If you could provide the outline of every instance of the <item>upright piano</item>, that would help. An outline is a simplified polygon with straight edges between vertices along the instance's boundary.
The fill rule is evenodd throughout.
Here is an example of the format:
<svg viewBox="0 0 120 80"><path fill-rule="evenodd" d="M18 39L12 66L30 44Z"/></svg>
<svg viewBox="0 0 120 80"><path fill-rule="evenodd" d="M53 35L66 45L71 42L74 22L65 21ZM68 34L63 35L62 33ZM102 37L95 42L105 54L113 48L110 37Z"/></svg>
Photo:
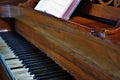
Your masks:
<svg viewBox="0 0 120 80"><path fill-rule="evenodd" d="M66 20L60 19L45 13L36 11L32 9L16 7L17 6L7 5L1 5L0 8L0 17L1 15L0 24L0 35L1 37L4 41L10 48L17 57L18 59L22 60L22 62L27 69L29 65L29 67L28 71L32 70L34 71L29 73L34 75L34 79L41 80L120 80L120 63L119 65L120 57L120 35L119 30L120 30L119 26L120 22L119 18L120 8L119 9L120 4L119 0L118 1L114 0L82 0L82 1L73 14L70 19L71 20ZM32 61L30 59L35 58L32 56L40 57L40 61ZM49 63L55 63L52 65L58 65L56 66L50 66L53 68L50 68ZM25 56L29 59L31 62L26 62ZM42 70L41 67L41 63L45 64L45 65ZM13 58L7 59L6 60L16 59L16 57ZM35 70L31 67L37 67L37 70ZM47 57L47 59L43 58L41 58L42 56ZM3 72L7 73L7 71L3 70L2 69ZM48 74L49 75L41 76L44 74ZM38 67L34 65L38 63ZM45 61L45 63L41 62L39 62L41 61ZM45 70L47 66L48 70ZM44 71L42 72L40 70ZM28 51L26 52L23 51ZM41 72L40 74L39 71ZM32 79L27 79L30 80Z"/></svg>

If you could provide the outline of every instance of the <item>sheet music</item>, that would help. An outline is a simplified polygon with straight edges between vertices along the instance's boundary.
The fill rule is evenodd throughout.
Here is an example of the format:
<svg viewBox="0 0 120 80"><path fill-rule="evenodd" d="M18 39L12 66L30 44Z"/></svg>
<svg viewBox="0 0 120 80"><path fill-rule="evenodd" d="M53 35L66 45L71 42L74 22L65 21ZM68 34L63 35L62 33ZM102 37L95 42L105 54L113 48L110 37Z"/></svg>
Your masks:
<svg viewBox="0 0 120 80"><path fill-rule="evenodd" d="M40 1L35 8L35 10L42 11L46 13L51 14L57 17L61 18L69 7L72 3L74 0L40 0Z"/></svg>

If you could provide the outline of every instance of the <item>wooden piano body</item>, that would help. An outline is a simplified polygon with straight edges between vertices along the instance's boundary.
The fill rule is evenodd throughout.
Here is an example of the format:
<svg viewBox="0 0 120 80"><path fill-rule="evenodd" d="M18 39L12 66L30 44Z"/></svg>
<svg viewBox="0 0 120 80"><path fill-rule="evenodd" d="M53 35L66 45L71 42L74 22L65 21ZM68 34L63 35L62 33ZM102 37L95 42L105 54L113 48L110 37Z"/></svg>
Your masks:
<svg viewBox="0 0 120 80"><path fill-rule="evenodd" d="M13 6L9 6L9 12L6 13L7 9L8 9L7 6L3 6L1 7L0 8L0 13L1 17L5 19L6 17L10 19L10 18L14 18L15 20L15 24L14 28L16 32L23 36L23 37L29 41L44 52L50 57L57 63L70 73L78 80L99 80L97 79L104 80L119 80L120 78L120 63L119 65L120 58L119 54L120 56L119 44L114 44L114 40L112 43L112 39L107 38L103 39L101 39L97 37L92 35L91 32L94 28L95 26L95 30L98 32L104 29L111 27L111 25L110 24L106 24L98 21L88 19L80 17L74 17L70 19L72 20L67 21L56 18L50 15L35 11L31 9L21 8ZM12 31L11 30L10 28L5 28L3 27L0 31L4 31L4 29L8 29L8 31ZM105 5L100 6L103 7L99 9L105 9ZM96 12L91 12L92 15L96 14ZM100 4L96 4L92 6L94 7L92 8L97 8L93 6L98 5ZM115 13L119 16L119 11ZM115 17L110 16L113 17L108 19L114 20L112 19ZM118 38L117 43L119 43L119 39ZM102 17L106 19L106 16ZM96 16L101 17L101 16L96 15ZM91 1L90 4L92 4Z"/></svg>
<svg viewBox="0 0 120 80"><path fill-rule="evenodd" d="M11 72L10 72L9 68L4 59L3 56L0 55L0 80L10 80L14 79Z"/></svg>

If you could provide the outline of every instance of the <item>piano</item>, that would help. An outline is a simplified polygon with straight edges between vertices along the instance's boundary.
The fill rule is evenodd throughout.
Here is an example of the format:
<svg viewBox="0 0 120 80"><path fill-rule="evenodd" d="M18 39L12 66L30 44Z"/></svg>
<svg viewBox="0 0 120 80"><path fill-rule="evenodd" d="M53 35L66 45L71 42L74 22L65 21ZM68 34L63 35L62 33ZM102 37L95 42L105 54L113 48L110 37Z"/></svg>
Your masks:
<svg viewBox="0 0 120 80"><path fill-rule="evenodd" d="M13 54L15 54L15 58L10 58L10 61L12 59L16 59L16 58L22 61L22 63L31 75L29 76L33 75L33 79L42 80L120 80L120 63L119 65L120 60L119 56L120 52L119 47L120 49L119 28L119 7L120 3L115 0L104 1L104 0L85 0L80 3L83 5L78 6L78 7L72 16L70 20L67 21L62 19L57 18L48 14L47 14L33 10L34 9L22 8L10 5L4 5L0 6L0 14L2 23L0 23L1 24L0 31L0 35L3 40L8 47L12 50ZM1 66L5 70L1 70L7 74L7 70L2 66ZM38 57L41 59L37 61L36 61ZM38 69L36 70L33 68L31 67L34 67ZM12 68L10 72L11 73L13 68ZM41 65L42 62L44 66ZM37 64L39 66L34 66ZM51 66L51 65L55 65L56 66ZM30 60L30 62L26 61ZM4 22L4 27L3 25ZM45 68L50 68L48 69ZM47 75L44 74L49 74ZM23 78L26 76L22 77Z"/></svg>

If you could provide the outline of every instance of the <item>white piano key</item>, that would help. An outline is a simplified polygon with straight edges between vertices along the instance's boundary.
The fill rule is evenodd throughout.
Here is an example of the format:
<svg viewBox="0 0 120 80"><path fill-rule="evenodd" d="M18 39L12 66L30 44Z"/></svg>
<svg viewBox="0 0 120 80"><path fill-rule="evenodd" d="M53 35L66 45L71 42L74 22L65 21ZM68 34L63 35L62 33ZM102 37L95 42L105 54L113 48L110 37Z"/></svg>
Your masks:
<svg viewBox="0 0 120 80"><path fill-rule="evenodd" d="M33 80L33 76L29 74L27 69L23 68L17 68L19 69L15 69L11 70L16 79L23 80Z"/></svg>
<svg viewBox="0 0 120 80"><path fill-rule="evenodd" d="M7 45L4 40L0 37L0 54L4 57L7 64L10 69L11 67L11 71L13 75L16 79L17 80L33 80L33 75L30 75L27 68L24 68L23 64L20 62L23 62L18 60L20 59L17 59L17 55L16 57L13 52Z"/></svg>
<svg viewBox="0 0 120 80"><path fill-rule="evenodd" d="M27 73L23 73L23 74L16 75L12 74L14 75L16 80L33 80L33 77L31 76Z"/></svg>
<svg viewBox="0 0 120 80"><path fill-rule="evenodd" d="M24 68L17 68L19 69L15 69L11 70L13 74L21 74L27 72L28 72L28 70Z"/></svg>
<svg viewBox="0 0 120 80"><path fill-rule="evenodd" d="M8 59L15 59L16 57L14 54L8 51L5 51L1 53L2 55L3 57L4 55L5 60Z"/></svg>
<svg viewBox="0 0 120 80"><path fill-rule="evenodd" d="M18 60L20 59L14 59L10 60L6 60L6 62L11 69L23 67L24 66L20 63L22 62Z"/></svg>
<svg viewBox="0 0 120 80"><path fill-rule="evenodd" d="M7 45L4 40L0 37L0 53L3 57L4 55L5 60L6 59L16 58L16 57L9 47Z"/></svg>

